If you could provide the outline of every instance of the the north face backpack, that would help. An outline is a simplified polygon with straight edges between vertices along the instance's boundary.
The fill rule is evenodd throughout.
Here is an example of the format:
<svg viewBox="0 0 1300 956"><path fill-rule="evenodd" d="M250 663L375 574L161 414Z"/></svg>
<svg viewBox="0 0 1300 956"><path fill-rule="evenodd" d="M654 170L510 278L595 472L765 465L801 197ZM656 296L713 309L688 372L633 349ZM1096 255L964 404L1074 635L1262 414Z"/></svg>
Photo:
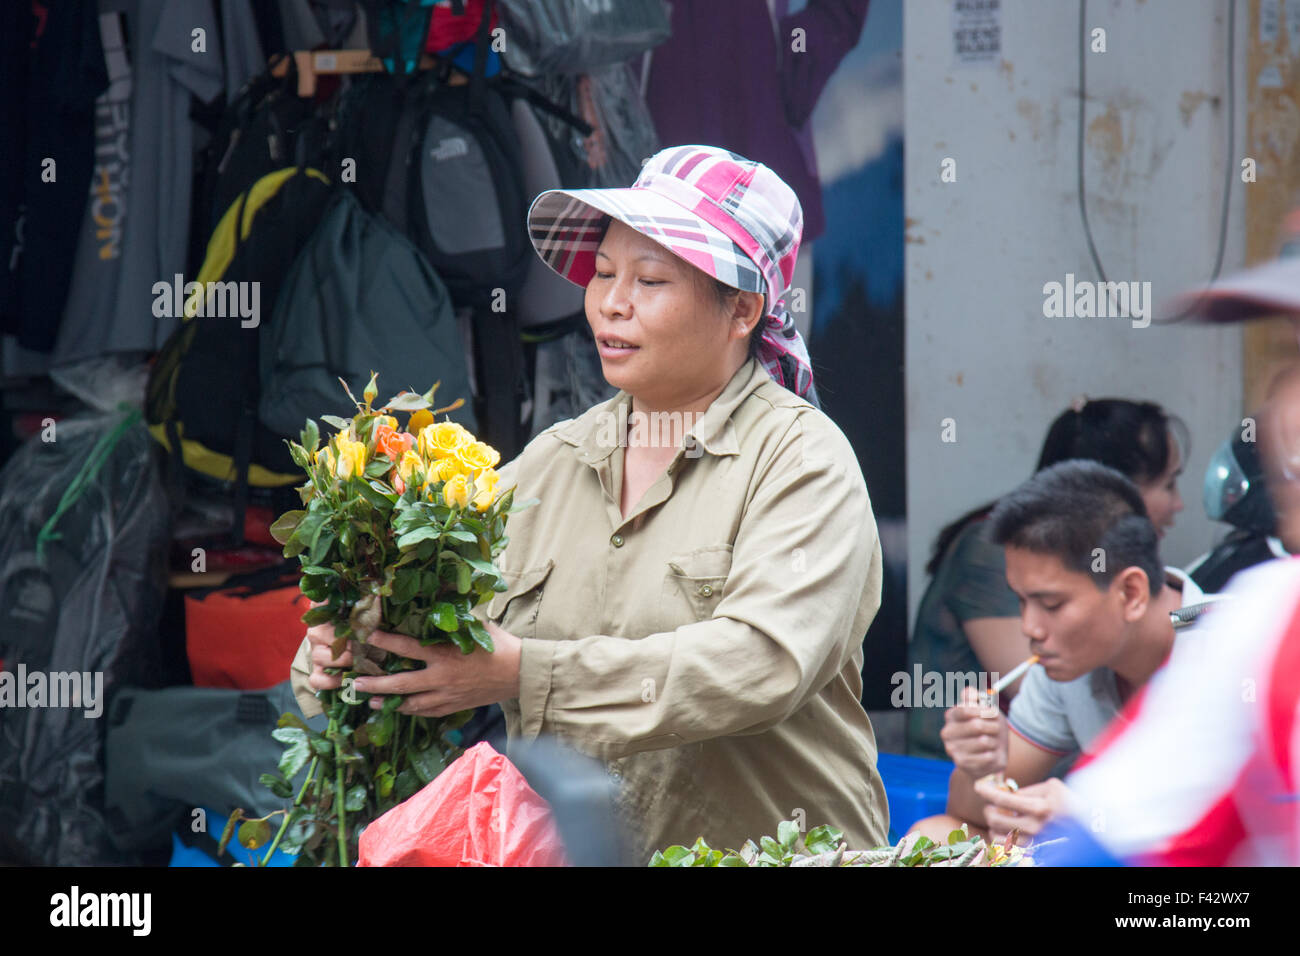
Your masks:
<svg viewBox="0 0 1300 956"><path fill-rule="evenodd" d="M287 276L260 347L260 422L276 434L296 437L307 419L329 413L346 416L356 413L338 382L341 377L357 395L375 370L383 398L403 390L424 392L436 381L441 383L436 397L439 406L464 397L467 404L451 415L472 431L477 427L472 407L467 358L445 286L417 249L389 223L366 212L350 191L335 194L318 227Z"/></svg>
<svg viewBox="0 0 1300 956"><path fill-rule="evenodd" d="M238 316L188 315L158 353L146 392L145 413L152 435L174 455L173 475L182 478L187 469L227 484L234 489L236 510L232 535L234 543L242 543L248 488L285 488L302 481L302 473L293 463L281 436L258 421L259 380L259 346L286 275L319 224L333 190L325 176L314 169L287 168L262 177L228 209L213 233L198 280L207 289L241 292L258 305L256 323ZM206 300L205 313L220 299L231 300L227 295Z"/></svg>
<svg viewBox="0 0 1300 956"><path fill-rule="evenodd" d="M339 155L356 161L355 187L368 211L380 213L413 241L446 284L456 306L483 308L509 301L520 288L533 255L526 232L527 201L519 142L505 97L485 74L489 39L486 34L493 5L488 2L480 25L474 71L468 83L450 83L452 60L440 56L441 68L412 76L375 75L358 82L339 107Z"/></svg>

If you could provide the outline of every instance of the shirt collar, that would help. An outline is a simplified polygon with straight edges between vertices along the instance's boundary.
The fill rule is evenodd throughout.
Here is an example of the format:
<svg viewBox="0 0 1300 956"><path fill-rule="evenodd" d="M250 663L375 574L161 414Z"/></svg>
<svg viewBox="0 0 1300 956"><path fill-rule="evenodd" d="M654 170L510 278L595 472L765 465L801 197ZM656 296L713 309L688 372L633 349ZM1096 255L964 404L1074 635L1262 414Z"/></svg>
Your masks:
<svg viewBox="0 0 1300 956"><path fill-rule="evenodd" d="M739 443L732 419L737 408L752 392L770 378L758 360L749 357L737 370L722 391L687 434L694 434L699 446L713 455L739 455ZM631 407L631 396L627 391L621 390L608 401L589 410L555 433L558 438L578 448L578 459L593 465L608 457L618 445L617 437L619 424L626 423Z"/></svg>

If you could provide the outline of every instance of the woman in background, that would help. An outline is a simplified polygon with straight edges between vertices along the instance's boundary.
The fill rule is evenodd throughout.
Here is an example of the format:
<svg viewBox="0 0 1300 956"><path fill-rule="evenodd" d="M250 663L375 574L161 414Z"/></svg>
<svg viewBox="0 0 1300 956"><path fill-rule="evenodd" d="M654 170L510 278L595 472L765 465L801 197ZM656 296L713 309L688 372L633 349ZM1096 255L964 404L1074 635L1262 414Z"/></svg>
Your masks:
<svg viewBox="0 0 1300 956"><path fill-rule="evenodd" d="M921 602L909 644L908 673L913 674L918 663L923 673L1007 673L1030 654L1028 641L1021 629L1018 600L1006 582L1004 552L987 538L985 520L996 502L991 502L950 523L939 533L926 572L932 577ZM1117 469L1139 486L1150 518L1161 538L1184 506L1176 485L1188 448L1186 425L1154 403L1119 399L1079 400L1054 420L1044 441L1036 471L1068 459L1090 459ZM909 755L948 760L940 736L946 707L914 707L909 712L907 736ZM1018 681L1003 691L999 701L1005 712L1018 687Z"/></svg>

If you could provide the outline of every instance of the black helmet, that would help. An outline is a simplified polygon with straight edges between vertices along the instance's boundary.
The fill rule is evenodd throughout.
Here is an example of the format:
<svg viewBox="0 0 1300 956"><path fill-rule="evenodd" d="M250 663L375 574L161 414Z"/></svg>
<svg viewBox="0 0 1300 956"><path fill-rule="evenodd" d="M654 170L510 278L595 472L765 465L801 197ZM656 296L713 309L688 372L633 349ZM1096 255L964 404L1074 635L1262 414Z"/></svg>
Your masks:
<svg viewBox="0 0 1300 956"><path fill-rule="evenodd" d="M1264 470L1255 441L1245 441L1239 432L1223 443L1211 458L1204 477L1203 496L1206 513L1211 519L1224 522L1246 531L1266 535L1276 535L1277 520L1265 484Z"/></svg>

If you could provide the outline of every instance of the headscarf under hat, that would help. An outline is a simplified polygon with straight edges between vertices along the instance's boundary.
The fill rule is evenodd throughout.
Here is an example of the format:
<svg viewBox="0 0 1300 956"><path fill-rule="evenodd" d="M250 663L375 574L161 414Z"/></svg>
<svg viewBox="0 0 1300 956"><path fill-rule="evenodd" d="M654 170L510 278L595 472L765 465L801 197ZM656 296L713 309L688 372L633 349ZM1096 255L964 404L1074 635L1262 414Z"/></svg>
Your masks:
<svg viewBox="0 0 1300 956"><path fill-rule="evenodd" d="M595 273L595 255L601 239L604 216L612 216L728 286L765 295L758 359L772 378L795 393L816 403L810 357L783 299L792 281L801 236L802 210L794 191L766 166L717 147L690 145L666 148L648 160L631 188L550 190L536 197L527 216L530 238L541 259L559 275L585 288Z"/></svg>

